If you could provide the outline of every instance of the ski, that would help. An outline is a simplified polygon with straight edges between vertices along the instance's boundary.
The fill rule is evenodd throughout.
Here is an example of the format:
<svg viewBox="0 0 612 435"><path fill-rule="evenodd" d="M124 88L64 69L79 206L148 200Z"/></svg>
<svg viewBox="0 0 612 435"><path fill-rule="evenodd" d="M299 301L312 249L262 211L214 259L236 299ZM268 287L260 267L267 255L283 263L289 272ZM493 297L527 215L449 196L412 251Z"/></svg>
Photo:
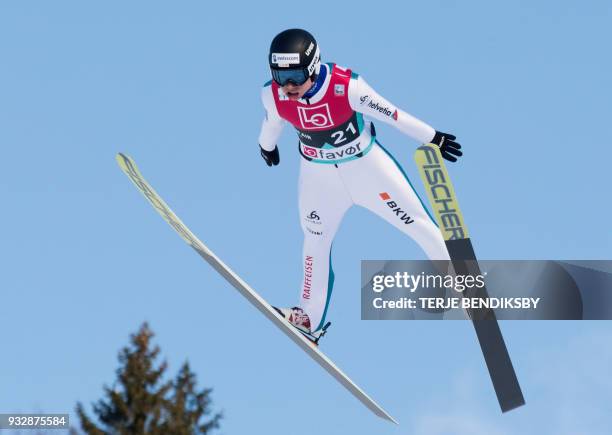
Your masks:
<svg viewBox="0 0 612 435"><path fill-rule="evenodd" d="M415 154L415 159L438 224L444 238L455 272L460 275L481 275L480 268L461 212L458 204L453 186L438 147L431 143L418 148ZM490 309L468 310L469 316L473 323L476 333L501 410L506 412L526 404L497 320L494 311ZM484 286L475 293L466 296L482 298L488 298L487 290Z"/></svg>
<svg viewBox="0 0 612 435"><path fill-rule="evenodd" d="M345 374L314 344L292 326L267 302L199 240L168 206L144 178L138 169L135 163L129 156L120 153L115 157L120 167L155 209L164 219L181 237L188 244L230 284L256 308L263 314L316 362L340 383L356 398L377 416L394 423L399 423L371 398Z"/></svg>

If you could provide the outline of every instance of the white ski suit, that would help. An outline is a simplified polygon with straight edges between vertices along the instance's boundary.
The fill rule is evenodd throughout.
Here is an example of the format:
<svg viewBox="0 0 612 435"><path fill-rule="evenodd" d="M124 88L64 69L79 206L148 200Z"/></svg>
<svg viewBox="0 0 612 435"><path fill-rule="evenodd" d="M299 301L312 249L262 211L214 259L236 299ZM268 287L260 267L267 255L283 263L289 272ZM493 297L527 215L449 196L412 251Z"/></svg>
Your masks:
<svg viewBox="0 0 612 435"><path fill-rule="evenodd" d="M317 81L311 90L297 102L288 100L275 82L269 82L262 88L262 99L266 112L258 142L264 150L273 151L284 126L288 121L296 128L299 139L299 151L302 156L299 183L299 209L304 236L303 255L303 278L299 298L299 306L309 315L313 331L323 327L332 289L334 276L331 264L331 249L333 238L346 211L355 204L369 209L412 238L420 245L430 260L448 260L449 256L440 232L400 166L376 140L374 126L363 115L389 124L422 143L429 143L436 133L432 127L401 110L379 95L358 75L334 64L323 64Z"/></svg>

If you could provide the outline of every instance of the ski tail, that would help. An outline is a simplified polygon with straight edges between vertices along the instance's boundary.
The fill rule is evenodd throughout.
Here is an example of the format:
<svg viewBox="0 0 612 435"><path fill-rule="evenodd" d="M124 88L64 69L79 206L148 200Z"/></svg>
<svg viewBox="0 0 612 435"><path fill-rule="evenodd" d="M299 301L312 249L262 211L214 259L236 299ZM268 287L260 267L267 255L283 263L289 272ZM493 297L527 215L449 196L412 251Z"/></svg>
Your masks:
<svg viewBox="0 0 612 435"><path fill-rule="evenodd" d="M418 148L415 154L415 159L436 219L444 239L456 273L462 275L481 275L480 270L464 219L457 200L456 194L438 147L432 143ZM470 309L468 314L473 323L478 339L501 410L505 412L524 405L525 400L494 312L490 309ZM464 294L468 297L489 298L485 286L470 294Z"/></svg>

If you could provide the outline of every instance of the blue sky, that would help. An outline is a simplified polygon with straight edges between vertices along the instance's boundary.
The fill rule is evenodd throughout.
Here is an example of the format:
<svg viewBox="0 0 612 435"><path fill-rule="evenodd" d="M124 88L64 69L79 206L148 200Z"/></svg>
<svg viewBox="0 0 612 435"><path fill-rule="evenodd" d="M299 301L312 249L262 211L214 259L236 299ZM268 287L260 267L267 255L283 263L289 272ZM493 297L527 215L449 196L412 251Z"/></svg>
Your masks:
<svg viewBox="0 0 612 435"><path fill-rule="evenodd" d="M605 322L507 322L501 325L529 405L501 416L471 325L466 322L365 322L359 320L359 260L424 258L417 245L365 209L350 210L334 242L335 288L329 318L333 323L323 350L402 423L397 428L375 418L248 304L178 238L150 208L116 166L113 155L120 150L134 157L151 183L198 236L269 301L283 305L294 304L300 280L301 233L297 208L298 159L294 133L287 129L280 140L281 164L271 170L258 156L257 137L263 113L259 97L260 86L269 79L266 57L270 39L287 27L305 27L318 37L324 59L354 68L382 95L440 130L454 132L465 148L465 158L450 168L476 250L481 259L610 259L612 245L607 154L612 95L609 76L612 6L607 1L530 1L334 2L331 6L315 0L301 4L220 2L0 2L0 265L0 337L4 349L0 363L0 412L72 412L77 399L87 404L101 397L102 385L113 382L117 352L144 320L149 321L174 373L187 358L204 386L214 387L214 404L226 414L220 434L377 434L603 434L611 424L612 354L603 343L610 341L612 326ZM379 140L395 155L422 192L412 157L416 143L388 126L378 125Z"/></svg>

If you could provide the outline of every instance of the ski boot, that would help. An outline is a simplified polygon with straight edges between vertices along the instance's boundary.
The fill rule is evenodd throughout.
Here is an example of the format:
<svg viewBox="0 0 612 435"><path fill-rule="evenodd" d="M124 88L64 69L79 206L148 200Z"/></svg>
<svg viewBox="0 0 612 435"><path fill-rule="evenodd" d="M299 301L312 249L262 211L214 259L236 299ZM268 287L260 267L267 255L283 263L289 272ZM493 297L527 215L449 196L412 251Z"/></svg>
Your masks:
<svg viewBox="0 0 612 435"><path fill-rule="evenodd" d="M311 331L311 327L310 320L307 314L299 307L285 308L272 307L303 335L312 342L313 345L318 346L319 341L326 333L328 328L331 324L331 322L327 322L324 327L316 331Z"/></svg>

